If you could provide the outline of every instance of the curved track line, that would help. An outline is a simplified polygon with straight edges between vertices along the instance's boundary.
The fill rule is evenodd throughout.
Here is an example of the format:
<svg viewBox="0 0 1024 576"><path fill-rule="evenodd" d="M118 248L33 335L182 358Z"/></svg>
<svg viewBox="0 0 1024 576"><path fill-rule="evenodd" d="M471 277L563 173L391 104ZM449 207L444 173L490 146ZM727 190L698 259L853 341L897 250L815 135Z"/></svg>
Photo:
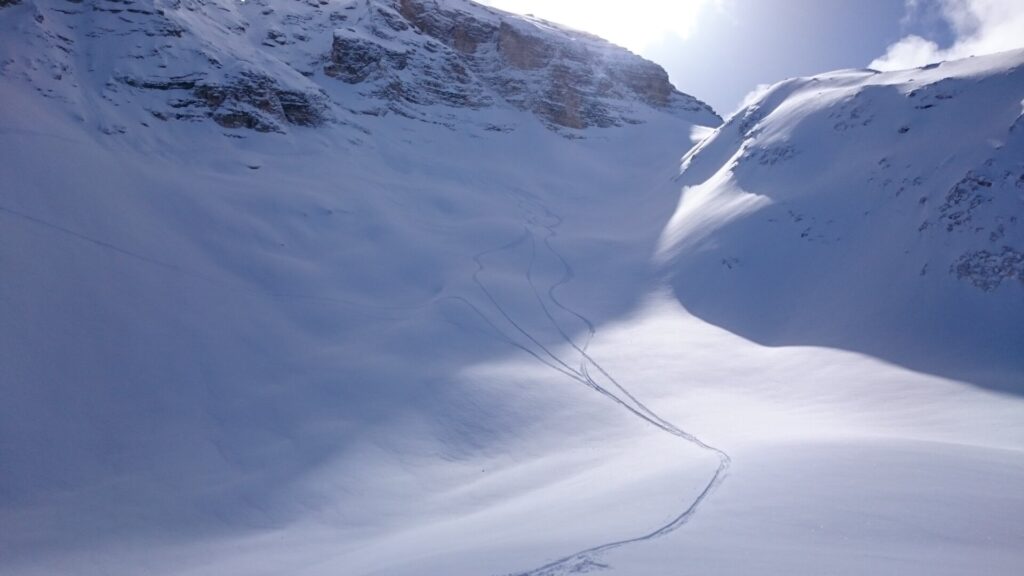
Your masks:
<svg viewBox="0 0 1024 576"><path fill-rule="evenodd" d="M512 576L554 576L581 572L608 566L597 561L598 555L613 549L654 539L669 534L687 523L709 496L724 480L732 460L726 452L707 443L657 414L634 395L597 362L587 351L597 332L592 321L563 303L557 296L557 290L575 278L575 272L563 255L554 248L552 242L563 219L535 199L520 198L519 207L528 213L524 235L509 243L497 248L478 253L474 258L477 268L473 275L474 282L501 317L532 344L540 349L540 353L512 338L495 325L479 308L467 300L460 299L479 315L507 342L524 351L547 366L568 377L587 386L626 409L635 416L663 431L716 455L719 461L717 468L705 486L683 511L669 522L650 532L637 537L614 541L587 548L527 571L516 573ZM523 243L529 237L531 254L526 276L527 282L547 320L579 356L579 368L570 367L569 362L557 355L511 316L479 277L486 269L483 259L488 255L515 248ZM545 301L534 280L534 269L537 256L537 238L530 226L544 229L543 245L551 255L558 260L563 270L562 277L551 285L545 293L554 307L573 317L586 327L586 341L581 345L572 338ZM596 368L600 376L612 385L615 391L603 385L590 375L589 366ZM544 212L545 217L555 220L554 224L544 224L531 208L530 204Z"/></svg>
<svg viewBox="0 0 1024 576"><path fill-rule="evenodd" d="M596 561L596 556L612 549L657 538L674 531L686 523L710 494L724 479L731 460L727 453L706 443L660 416L638 399L597 362L587 351L597 329L589 319L561 302L557 296L557 290L575 278L575 273L566 259L551 244L563 219L535 199L520 197L517 205L528 214L523 235L504 245L478 253L473 258L477 268L473 274L473 281L502 318L541 352L516 340L489 318L480 307L462 296L447 296L412 305L384 306L329 297L267 292L240 286L234 286L175 264L135 252L19 211L0 205L1 212L147 264L231 290L280 299L316 301L369 309L395 311L421 309L441 301L450 300L464 304L472 310L506 343L521 350L551 369L594 390L660 430L678 437L718 456L719 464L712 478L687 508L670 522L647 534L591 547L514 576L552 576L608 566ZM545 316L560 335L580 356L579 368L574 368L564 359L555 353L512 317L479 277L486 269L483 259L488 255L515 248L524 243L530 241L531 253L526 278ZM546 294L554 307L574 317L586 327L587 337L583 345L578 344L558 321L544 300L532 276L537 254L537 238L530 226L545 229L544 246L559 262L563 269L563 277L547 288ZM602 385L589 374L590 365L617 390L619 394ZM545 224L533 213L530 204L542 210L546 216L555 220L555 224Z"/></svg>

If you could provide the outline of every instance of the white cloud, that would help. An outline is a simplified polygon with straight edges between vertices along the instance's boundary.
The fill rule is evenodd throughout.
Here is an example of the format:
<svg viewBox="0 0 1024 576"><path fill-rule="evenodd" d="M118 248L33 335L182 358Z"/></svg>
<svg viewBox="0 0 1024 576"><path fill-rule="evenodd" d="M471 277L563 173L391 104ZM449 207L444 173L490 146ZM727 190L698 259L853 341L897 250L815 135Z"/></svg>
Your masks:
<svg viewBox="0 0 1024 576"><path fill-rule="evenodd" d="M1024 0L939 0L942 17L948 22L955 35L955 42L949 48L942 48L933 41L914 35L908 36L889 46L885 55L873 61L869 67L881 70L905 69L940 61L992 53L1024 47ZM919 0L907 0L908 11L912 11L919 5Z"/></svg>
<svg viewBox="0 0 1024 576"><path fill-rule="evenodd" d="M754 89L750 91L744 96L738 109L741 110L756 103L766 95L769 89L773 87L773 84L764 83L766 84L758 84Z"/></svg>

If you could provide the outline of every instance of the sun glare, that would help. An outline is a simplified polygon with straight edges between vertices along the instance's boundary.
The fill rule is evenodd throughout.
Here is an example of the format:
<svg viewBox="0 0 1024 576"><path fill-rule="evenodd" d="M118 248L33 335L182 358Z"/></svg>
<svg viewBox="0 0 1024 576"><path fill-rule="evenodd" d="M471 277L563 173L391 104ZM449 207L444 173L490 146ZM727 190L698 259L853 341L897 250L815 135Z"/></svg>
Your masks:
<svg viewBox="0 0 1024 576"><path fill-rule="evenodd" d="M501 9L534 16L596 34L638 53L665 35L674 35L686 39L692 32L701 8L710 0L633 0L629 2L584 0L485 0L485 3Z"/></svg>

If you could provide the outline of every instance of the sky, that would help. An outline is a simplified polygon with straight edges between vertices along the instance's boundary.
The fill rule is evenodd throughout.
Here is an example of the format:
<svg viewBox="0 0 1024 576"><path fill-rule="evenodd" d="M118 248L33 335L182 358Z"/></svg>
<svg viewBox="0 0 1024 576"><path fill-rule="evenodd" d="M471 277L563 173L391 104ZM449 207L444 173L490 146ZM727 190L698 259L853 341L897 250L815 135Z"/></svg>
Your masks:
<svg viewBox="0 0 1024 576"><path fill-rule="evenodd" d="M632 0L628 2L596 0L482 0L487 4L509 11L530 14L603 36L664 66L677 88L709 102L720 114L729 115L756 87L790 78L845 68L901 69L937 61L1024 47L1024 0Z"/></svg>

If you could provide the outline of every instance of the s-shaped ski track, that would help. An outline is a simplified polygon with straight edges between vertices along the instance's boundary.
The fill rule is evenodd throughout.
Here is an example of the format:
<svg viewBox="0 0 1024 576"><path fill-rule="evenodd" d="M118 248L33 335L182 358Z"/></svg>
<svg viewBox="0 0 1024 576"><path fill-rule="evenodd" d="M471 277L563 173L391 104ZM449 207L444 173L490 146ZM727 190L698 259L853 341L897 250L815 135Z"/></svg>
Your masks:
<svg viewBox="0 0 1024 576"><path fill-rule="evenodd" d="M521 343L513 336L503 331L477 306L464 299L458 299L473 308L505 341L524 351L550 368L594 390L654 427L715 455L719 462L714 472L698 495L671 521L647 533L635 537L599 544L551 561L539 567L516 573L509 576L556 576L579 573L608 566L599 561L599 555L614 549L659 538L675 531L687 523L724 479L731 463L731 458L726 452L707 443L662 417L641 401L607 371L587 351L596 333L594 323L582 314L566 305L558 298L557 290L575 278L575 272L565 257L555 249L552 242L563 219L535 199L521 199L520 205L528 214L524 234L509 244L479 253L474 258L477 268L472 278L496 312L521 336L526 338L530 343ZM531 246L531 257L526 278L545 317L565 341L579 356L578 368L572 367L569 362L554 352L508 313L482 280L481 275L486 269L485 256L521 246L528 238ZM545 291L551 306L546 302L534 279L534 266L537 255L538 242L534 229L544 230L542 245L560 264L564 274ZM582 345L576 342L555 316L553 309L561 310L585 326L587 335ZM533 207L545 212L542 216L534 214ZM590 373L590 367L597 369L597 379ZM555 221L545 224L544 219ZM601 384L600 379L611 385Z"/></svg>

